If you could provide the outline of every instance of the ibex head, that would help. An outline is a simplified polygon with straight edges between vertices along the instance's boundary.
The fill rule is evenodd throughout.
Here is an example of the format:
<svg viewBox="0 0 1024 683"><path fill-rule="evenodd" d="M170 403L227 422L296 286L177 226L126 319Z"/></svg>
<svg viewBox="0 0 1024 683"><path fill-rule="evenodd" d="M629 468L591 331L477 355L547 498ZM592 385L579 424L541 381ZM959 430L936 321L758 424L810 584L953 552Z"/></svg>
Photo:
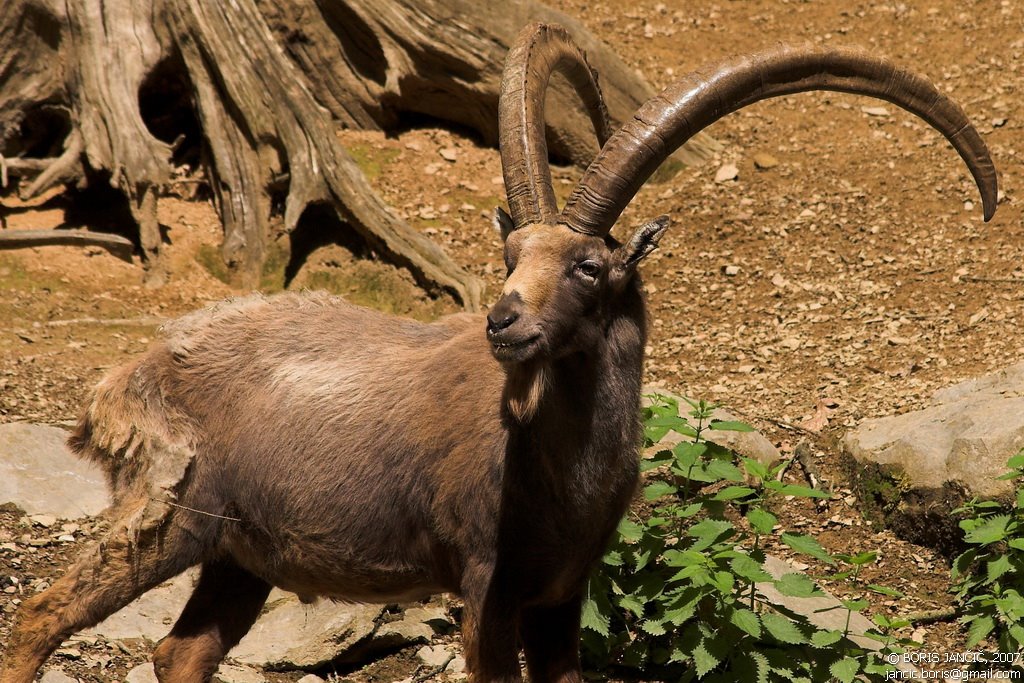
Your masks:
<svg viewBox="0 0 1024 683"><path fill-rule="evenodd" d="M612 136L597 79L583 53L561 27L533 24L522 30L506 62L499 108L500 148L510 214L497 210L508 274L502 295L488 316L488 335L494 356L508 367L523 364L536 365L588 347L601 335L615 300L632 280L638 263L655 248L669 222L665 216L639 227L624 245L609 237L609 231L639 188L666 158L691 137L730 112L766 98L812 90L831 90L866 95L890 101L927 121L951 142L968 166L981 192L985 221L994 214L997 198L997 177L986 146L961 109L925 79L858 49L779 46L757 54L726 61L683 77L649 100ZM563 72L582 98L602 147L560 212L555 201L545 139L544 100L549 79L555 68Z"/></svg>

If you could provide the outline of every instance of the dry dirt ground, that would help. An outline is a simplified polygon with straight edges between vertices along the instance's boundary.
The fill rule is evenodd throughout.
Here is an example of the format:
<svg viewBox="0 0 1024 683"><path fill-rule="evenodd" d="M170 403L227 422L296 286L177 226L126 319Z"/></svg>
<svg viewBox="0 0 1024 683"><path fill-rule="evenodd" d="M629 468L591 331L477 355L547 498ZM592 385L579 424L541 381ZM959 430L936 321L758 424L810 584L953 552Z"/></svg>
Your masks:
<svg viewBox="0 0 1024 683"><path fill-rule="evenodd" d="M779 40L866 46L930 77L962 105L985 137L1000 172L1001 202L994 221L984 225L974 185L952 148L926 125L890 105L877 112L880 103L832 93L807 94L759 104L719 122L709 132L725 145L719 157L643 189L619 223L627 227L666 212L675 224L644 270L652 313L647 380L676 390L722 403L766 432L787 455L807 434L794 426L814 415L828 416L828 425L811 439L818 465L841 494L826 511L794 506L783 521L815 532L832 551L878 550L882 558L869 577L908 593L905 600L875 600L871 610L894 614L948 607L946 558L899 540L863 520L843 482L833 439L863 419L917 409L936 388L1019 361L1024 343L1017 337L1024 280L1021 182L1024 67L1024 6L1011 0L903 2L640 0L625 4L583 0L558 0L554 4L578 17L658 86L710 61L771 45ZM140 264L122 262L100 250L54 248L0 254L0 421L60 422L73 419L89 387L105 370L146 349L160 321L237 291L215 277L219 227L210 204L172 196L160 204L173 266L173 281L159 289L142 287ZM489 222L490 209L503 199L498 154L456 131L420 127L395 136L338 131L386 201L498 292L501 244ZM455 306L423 297L406 275L332 245L315 250L290 286L328 287L363 302L428 319ZM14 511L0 518L0 575L17 576L20 588L0 593L0 642L4 641L15 600L57 574L82 541L35 548L28 542L39 533ZM79 222L56 197L28 208L5 198L8 230ZM103 674L64 658L59 662L88 680L111 680L147 656L147 645L100 646L92 654L111 658ZM942 622L917 630L928 651L960 651L965 639L955 623ZM408 653L343 677L355 681L389 681L408 675L416 664ZM580 170L556 168L556 186L567 194ZM725 163L738 167L736 179L716 183L715 175ZM84 219L89 228L106 228L101 215Z"/></svg>

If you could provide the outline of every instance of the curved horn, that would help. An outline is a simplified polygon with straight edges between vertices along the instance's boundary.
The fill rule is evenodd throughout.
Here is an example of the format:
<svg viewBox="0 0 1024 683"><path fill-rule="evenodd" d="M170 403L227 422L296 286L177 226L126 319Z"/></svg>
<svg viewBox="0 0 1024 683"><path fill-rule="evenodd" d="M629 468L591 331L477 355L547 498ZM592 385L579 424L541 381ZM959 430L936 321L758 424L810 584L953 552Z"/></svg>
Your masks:
<svg viewBox="0 0 1024 683"><path fill-rule="evenodd" d="M584 53L562 27L533 23L522 30L508 56L504 68L499 105L499 140L503 173L511 216L516 227L531 223L555 223L558 213L548 161L544 116L545 96L550 77L555 69L560 69L580 95L593 123L600 144L604 145L610 134L608 115L595 73L588 64Z"/></svg>
<svg viewBox="0 0 1024 683"><path fill-rule="evenodd" d="M724 62L682 78L645 103L607 143L579 181L558 220L580 233L605 236L636 192L664 159L692 136L729 113L763 99L810 90L830 90L866 95L889 101L917 115L943 134L954 146L968 166L981 193L985 221L991 219L997 204L997 175L985 144L960 107L923 78L900 68L890 62L857 50L780 46L760 53Z"/></svg>

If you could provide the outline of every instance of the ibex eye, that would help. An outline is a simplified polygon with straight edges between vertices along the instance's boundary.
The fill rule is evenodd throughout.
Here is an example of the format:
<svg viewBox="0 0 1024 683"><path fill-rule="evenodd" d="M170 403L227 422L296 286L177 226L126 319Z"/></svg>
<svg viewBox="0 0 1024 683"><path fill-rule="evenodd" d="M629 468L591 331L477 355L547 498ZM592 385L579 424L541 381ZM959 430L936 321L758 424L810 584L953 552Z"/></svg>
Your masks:
<svg viewBox="0 0 1024 683"><path fill-rule="evenodd" d="M592 261L584 261L576 264L575 268L576 272L590 279L595 279L601 274L601 267L599 263Z"/></svg>

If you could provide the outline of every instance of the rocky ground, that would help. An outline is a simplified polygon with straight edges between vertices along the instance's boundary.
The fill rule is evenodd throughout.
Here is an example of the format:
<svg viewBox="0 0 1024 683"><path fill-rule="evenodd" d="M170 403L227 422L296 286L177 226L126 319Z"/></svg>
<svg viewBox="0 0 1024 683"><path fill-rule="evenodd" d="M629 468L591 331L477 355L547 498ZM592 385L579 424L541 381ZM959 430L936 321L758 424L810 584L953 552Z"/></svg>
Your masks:
<svg viewBox="0 0 1024 683"><path fill-rule="evenodd" d="M984 225L974 184L952 148L926 125L890 105L833 93L807 94L755 105L714 125L709 132L725 145L718 158L647 185L623 215L624 228L665 212L675 224L644 270L652 314L647 382L722 403L763 430L787 457L801 440L810 445L814 463L839 494L826 510L798 505L787 511L785 523L816 534L833 551L879 550L873 577L907 593L906 600L876 601L871 609L895 614L948 607L948 559L927 548L909 544L865 520L840 465L837 436L867 419L919 409L936 389L1019 361L1023 344L1017 337L1024 276L1020 187L1024 31L1024 7L1012 2L734 2L643 0L627 4L582 0L558 0L555 5L575 15L658 86L710 61L784 41L866 46L928 76L962 104L987 141L1000 172L1001 202L994 221ZM74 418L90 386L109 368L146 349L161 321L232 293L215 261L220 230L211 207L186 183L160 205L174 275L169 285L143 288L139 263L125 263L98 249L48 248L0 255L0 421L63 422ZM504 198L497 153L451 130L414 128L395 136L338 131L386 201L497 292L501 276L500 241L490 225L489 211ZM17 600L50 581L93 534L91 522L72 530L42 528L14 510L0 514L0 643ZM405 274L380 263L359 259L339 244L314 249L290 286L325 287L382 308L426 319L456 307L424 297ZM58 655L56 662L82 680L115 680L147 657L149 643L83 643L77 650L94 660ZM3 199L7 229L49 227L68 222L109 230L114 217L70 211L61 196L27 206ZM319 672L352 681L394 681L413 675L420 664L413 651L404 650L364 669ZM938 622L916 632L931 651L962 651L965 638L955 623ZM556 188L567 195L580 170L556 169ZM296 673L268 675L277 680L298 680Z"/></svg>

